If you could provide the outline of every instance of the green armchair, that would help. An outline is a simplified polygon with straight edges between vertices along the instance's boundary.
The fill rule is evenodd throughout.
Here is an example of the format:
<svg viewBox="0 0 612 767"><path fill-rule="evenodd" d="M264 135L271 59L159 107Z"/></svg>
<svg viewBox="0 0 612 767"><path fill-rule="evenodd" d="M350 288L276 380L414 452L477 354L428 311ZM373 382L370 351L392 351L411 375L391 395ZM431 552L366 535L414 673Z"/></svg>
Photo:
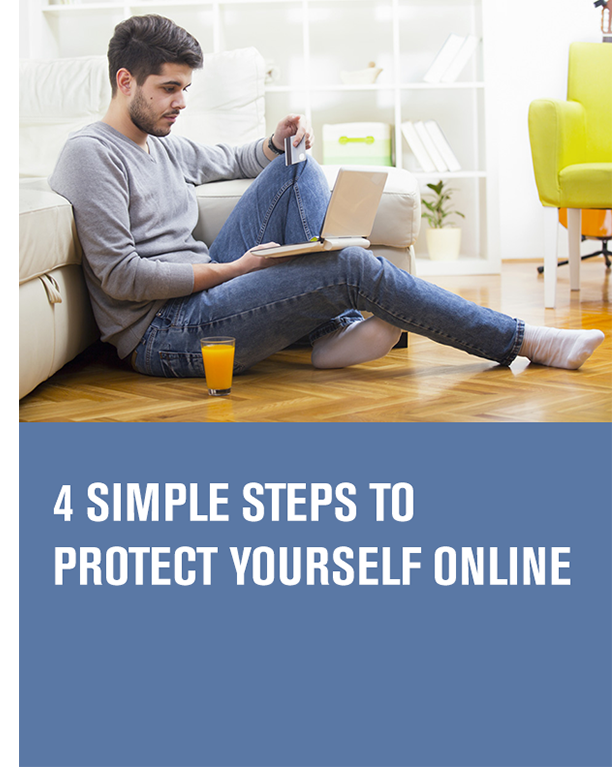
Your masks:
<svg viewBox="0 0 612 767"><path fill-rule="evenodd" d="M557 258L558 208L568 208L568 222L570 289L580 290L581 209L612 209L612 45L603 43L574 43L570 46L567 100L539 99L530 103L528 124L535 178L540 200L548 211L547 233L544 258L545 307L551 308L555 306Z"/></svg>

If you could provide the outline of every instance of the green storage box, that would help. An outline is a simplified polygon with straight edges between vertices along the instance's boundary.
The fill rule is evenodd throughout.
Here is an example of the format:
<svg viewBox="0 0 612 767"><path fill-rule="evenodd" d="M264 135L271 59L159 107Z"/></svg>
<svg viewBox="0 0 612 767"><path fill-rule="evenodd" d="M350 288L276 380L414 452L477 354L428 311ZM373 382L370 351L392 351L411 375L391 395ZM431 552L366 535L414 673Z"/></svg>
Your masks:
<svg viewBox="0 0 612 767"><path fill-rule="evenodd" d="M344 124L323 124L323 163L330 165L369 165L392 166L394 160L393 155L392 126L384 123L348 123Z"/></svg>

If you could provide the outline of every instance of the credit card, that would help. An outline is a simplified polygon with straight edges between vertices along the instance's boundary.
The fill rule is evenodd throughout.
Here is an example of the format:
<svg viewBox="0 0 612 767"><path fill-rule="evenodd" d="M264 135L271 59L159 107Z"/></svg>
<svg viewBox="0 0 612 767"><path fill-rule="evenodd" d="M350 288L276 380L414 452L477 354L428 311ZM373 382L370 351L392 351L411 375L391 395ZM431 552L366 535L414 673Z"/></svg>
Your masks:
<svg viewBox="0 0 612 767"><path fill-rule="evenodd" d="M286 166L288 166L302 162L306 159L305 136L301 140L297 147L293 147L294 136L290 136L285 139L285 156Z"/></svg>

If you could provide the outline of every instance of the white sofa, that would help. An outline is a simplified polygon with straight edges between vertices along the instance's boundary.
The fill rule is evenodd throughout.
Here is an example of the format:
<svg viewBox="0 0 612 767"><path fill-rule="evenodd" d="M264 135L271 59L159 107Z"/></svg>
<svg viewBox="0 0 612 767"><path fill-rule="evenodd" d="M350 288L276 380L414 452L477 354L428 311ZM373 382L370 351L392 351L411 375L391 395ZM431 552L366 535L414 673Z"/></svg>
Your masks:
<svg viewBox="0 0 612 767"><path fill-rule="evenodd" d="M69 133L104 116L110 97L106 57L86 57L48 61L24 60L20 61L20 397L24 396L96 340L97 332L80 266L81 254L70 203L50 190L46 180ZM224 142L237 145L266 135L264 104L264 60L254 48L206 55L204 69L195 73L187 107L173 130L205 143ZM420 200L417 182L409 172L390 168L390 173L371 238L374 251L409 271L414 271L413 245L420 228ZM237 180L203 185L197 189L201 217L194 234L210 245L250 180ZM325 166L331 189L338 168ZM284 116L273 115L271 123Z"/></svg>

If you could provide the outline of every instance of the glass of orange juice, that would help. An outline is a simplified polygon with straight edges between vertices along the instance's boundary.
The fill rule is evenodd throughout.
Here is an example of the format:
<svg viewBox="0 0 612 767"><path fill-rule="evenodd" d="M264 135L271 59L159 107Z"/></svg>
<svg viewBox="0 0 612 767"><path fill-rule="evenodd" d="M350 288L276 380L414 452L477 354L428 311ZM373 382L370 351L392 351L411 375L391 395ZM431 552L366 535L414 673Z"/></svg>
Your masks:
<svg viewBox="0 0 612 767"><path fill-rule="evenodd" d="M201 348L207 385L209 394L215 396L224 396L230 394L231 390L235 347L235 339L231 337L217 336L219 337L209 337L200 339Z"/></svg>

